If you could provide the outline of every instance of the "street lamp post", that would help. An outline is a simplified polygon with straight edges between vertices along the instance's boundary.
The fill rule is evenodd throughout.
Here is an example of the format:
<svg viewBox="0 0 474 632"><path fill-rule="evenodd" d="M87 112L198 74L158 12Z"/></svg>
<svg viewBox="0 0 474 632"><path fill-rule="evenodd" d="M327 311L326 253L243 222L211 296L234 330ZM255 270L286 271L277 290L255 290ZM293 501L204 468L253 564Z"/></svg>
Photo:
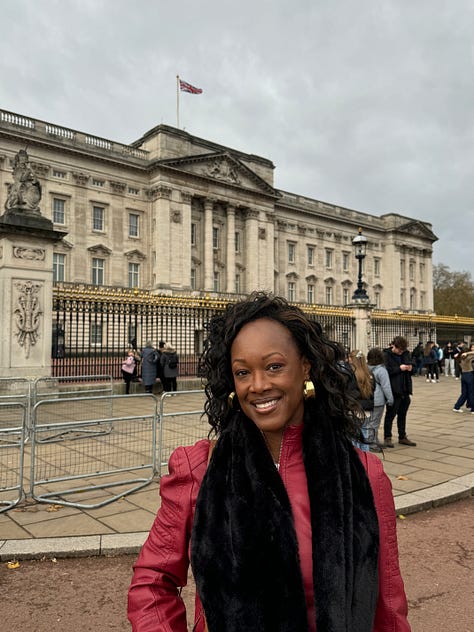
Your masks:
<svg viewBox="0 0 474 632"><path fill-rule="evenodd" d="M362 233L362 229L358 228L358 234L352 241L354 248L355 256L358 261L358 279L357 288L354 292L352 300L357 303L368 303L369 298L362 282L362 262L366 255L367 238Z"/></svg>

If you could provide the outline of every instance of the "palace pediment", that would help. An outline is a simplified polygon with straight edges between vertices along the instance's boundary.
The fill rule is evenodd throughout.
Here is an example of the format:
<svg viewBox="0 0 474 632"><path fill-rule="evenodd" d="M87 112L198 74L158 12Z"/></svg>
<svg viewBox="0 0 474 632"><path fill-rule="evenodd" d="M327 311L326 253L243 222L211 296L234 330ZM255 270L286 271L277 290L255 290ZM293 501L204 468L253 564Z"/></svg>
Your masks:
<svg viewBox="0 0 474 632"><path fill-rule="evenodd" d="M93 254L101 256L107 256L111 254L112 250L103 244L98 244L90 246L86 249Z"/></svg>
<svg viewBox="0 0 474 632"><path fill-rule="evenodd" d="M439 240L436 236L424 223L420 221L414 220L402 225L397 228L397 232L407 234L429 240L429 241L433 242Z"/></svg>
<svg viewBox="0 0 474 632"><path fill-rule="evenodd" d="M156 164L162 167L166 167L195 176L236 187L272 196L273 197L279 197L279 193L262 178L229 152L216 152L209 154L203 154L178 158L161 160Z"/></svg>

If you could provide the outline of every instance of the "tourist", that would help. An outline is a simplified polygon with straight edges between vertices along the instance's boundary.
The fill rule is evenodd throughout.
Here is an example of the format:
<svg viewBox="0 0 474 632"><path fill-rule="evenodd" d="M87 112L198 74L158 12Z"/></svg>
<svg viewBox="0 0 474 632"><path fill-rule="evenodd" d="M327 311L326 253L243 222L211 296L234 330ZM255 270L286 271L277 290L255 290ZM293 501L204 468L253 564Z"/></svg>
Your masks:
<svg viewBox="0 0 474 632"><path fill-rule="evenodd" d="M350 392L348 374L340 365L340 348L325 337L320 325L282 299L257 292L244 301L232 303L210 320L202 364L206 379L206 413L217 443L205 439L189 447L179 447L169 458L169 474L161 478L161 506L137 561L129 593L128 613L134 632L187 632L186 613L179 589L186 584L190 559L197 590L194 630L214 632L269 632L349 630L360 632L408 632L407 604L398 562L395 513L391 486L378 457L353 447L352 440L360 438L360 424Z"/></svg>

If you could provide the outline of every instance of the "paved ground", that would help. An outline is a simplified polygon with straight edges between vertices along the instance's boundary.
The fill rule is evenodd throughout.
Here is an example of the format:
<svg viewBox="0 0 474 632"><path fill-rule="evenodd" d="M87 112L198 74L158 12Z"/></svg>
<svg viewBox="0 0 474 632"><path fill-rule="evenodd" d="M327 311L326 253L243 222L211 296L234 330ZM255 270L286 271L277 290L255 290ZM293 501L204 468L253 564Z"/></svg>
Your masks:
<svg viewBox="0 0 474 632"><path fill-rule="evenodd" d="M0 629L18 632L63 632L68 629L77 632L130 631L126 616L126 601L135 555L120 555L70 558L21 561L16 569L7 569L5 563L0 565L0 589L8 598L2 600ZM450 504L415 513L397 521L401 569L405 584L409 607L409 619L413 632L474 632L474 603L472 599L472 581L474 565L474 495ZM194 610L194 590L191 578L182 595L187 607L188 619L192 618Z"/></svg>
<svg viewBox="0 0 474 632"><path fill-rule="evenodd" d="M405 515L472 494L474 489L474 416L467 412L458 415L451 410L460 390L460 381L442 375L439 383L428 383L422 378L414 378L414 395L408 418L407 430L411 439L417 441L417 448L397 445L394 449L386 449L383 457L385 469L391 479L398 513ZM0 560L21 559L46 555L62 556L122 553L135 553L141 545L152 523L159 502L158 481L154 480L142 489L111 503L95 509L64 507L54 503L42 504L27 502L0 515ZM164 431L165 457L175 445L192 442L207 433L206 425L199 421L197 411L201 409L203 396L199 394L180 394L166 402ZM90 503L107 497L111 492L104 489L80 494L80 485L76 496ZM140 455L147 435L142 433L123 453ZM137 406L136 398L123 398L123 407L128 410L132 405ZM100 436L95 443L102 448L104 441Z"/></svg>

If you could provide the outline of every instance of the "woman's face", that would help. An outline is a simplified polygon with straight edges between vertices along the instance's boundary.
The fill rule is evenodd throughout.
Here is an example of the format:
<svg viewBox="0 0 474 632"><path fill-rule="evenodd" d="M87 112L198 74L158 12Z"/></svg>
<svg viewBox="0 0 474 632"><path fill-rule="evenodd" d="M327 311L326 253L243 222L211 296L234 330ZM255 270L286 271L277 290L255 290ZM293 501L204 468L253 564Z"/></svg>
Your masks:
<svg viewBox="0 0 474 632"><path fill-rule="evenodd" d="M263 432L281 432L288 425L297 425L302 423L304 410L303 393L303 383L309 377L310 365L309 361L301 356L289 330L278 322L267 318L263 318L251 322L242 327L231 346L231 365L236 393L242 410L257 426Z"/></svg>

